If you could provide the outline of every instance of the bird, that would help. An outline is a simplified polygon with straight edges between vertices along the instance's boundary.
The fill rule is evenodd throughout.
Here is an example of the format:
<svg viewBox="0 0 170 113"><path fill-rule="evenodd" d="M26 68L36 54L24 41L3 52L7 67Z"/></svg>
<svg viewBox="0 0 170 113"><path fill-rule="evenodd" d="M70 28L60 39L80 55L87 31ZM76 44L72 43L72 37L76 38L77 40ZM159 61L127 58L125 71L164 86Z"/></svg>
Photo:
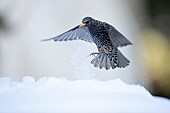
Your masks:
<svg viewBox="0 0 170 113"><path fill-rule="evenodd" d="M124 68L128 66L130 62L120 51L120 50L117 48L122 47L129 45L132 45L132 43L122 34L114 27L108 23L97 20L91 17L86 17L82 19L82 23L63 33L57 36L47 39L41 40L44 41L51 41L49 40L58 41L65 41L78 40L82 40L87 42L94 43L96 44L98 51L99 52L93 52L89 55L94 55L94 59L90 62L95 66L93 67L97 67L100 69L105 68L106 70L118 68Z"/></svg>

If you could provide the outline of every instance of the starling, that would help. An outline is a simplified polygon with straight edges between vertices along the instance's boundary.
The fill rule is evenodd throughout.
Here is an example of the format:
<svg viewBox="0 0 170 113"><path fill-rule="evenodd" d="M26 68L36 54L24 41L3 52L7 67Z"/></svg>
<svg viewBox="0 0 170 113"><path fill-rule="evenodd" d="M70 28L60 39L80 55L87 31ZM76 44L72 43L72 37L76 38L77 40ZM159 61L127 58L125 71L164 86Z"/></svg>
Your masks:
<svg viewBox="0 0 170 113"><path fill-rule="evenodd" d="M79 25L71 29L60 35L56 36L52 38L43 40L44 41L54 40L55 41L59 41L78 40L83 40L91 43L95 43L98 49L98 52L94 52L90 54L95 56L93 60L91 62L94 66L95 67L99 67L100 69L104 68L107 70L111 68L114 69L117 67L119 68L123 68L129 65L130 61L118 50L118 47L124 47L122 46L132 45L132 43L124 36L117 30L111 25L108 24L108 23L93 19L92 17L86 17L82 20L82 24Z"/></svg>

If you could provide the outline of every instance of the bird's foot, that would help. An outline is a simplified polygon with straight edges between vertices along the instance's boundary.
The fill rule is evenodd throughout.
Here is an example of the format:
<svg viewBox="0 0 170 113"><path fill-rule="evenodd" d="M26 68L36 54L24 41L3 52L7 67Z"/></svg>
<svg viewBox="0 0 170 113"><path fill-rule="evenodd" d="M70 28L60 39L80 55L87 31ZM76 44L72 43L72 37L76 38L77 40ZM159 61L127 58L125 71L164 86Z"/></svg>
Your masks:
<svg viewBox="0 0 170 113"><path fill-rule="evenodd" d="M92 56L93 54L94 58L96 54L99 54L99 52L94 52L92 53L88 56Z"/></svg>

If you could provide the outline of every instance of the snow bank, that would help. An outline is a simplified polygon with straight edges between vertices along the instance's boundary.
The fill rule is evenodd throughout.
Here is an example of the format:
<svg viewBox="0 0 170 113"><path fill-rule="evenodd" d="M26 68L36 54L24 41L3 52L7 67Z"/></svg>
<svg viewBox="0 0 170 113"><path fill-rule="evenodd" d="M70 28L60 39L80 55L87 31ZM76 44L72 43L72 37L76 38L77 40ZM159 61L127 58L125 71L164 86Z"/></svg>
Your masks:
<svg viewBox="0 0 170 113"><path fill-rule="evenodd" d="M37 81L34 80L34 78L28 76L24 77L22 82L11 81L11 79L6 77L0 78L0 112L15 113L22 112L20 113L31 112L44 112L48 113L52 112L59 113L99 113L97 112L104 113L110 113L125 112L123 113L132 112L141 113L145 112L149 113L153 112L154 113L170 113L170 101L167 99L159 97L155 97L150 94L144 87L137 85L129 85L124 83L119 79L107 81L91 80L79 80L73 81L67 80L63 78L47 77L42 78Z"/></svg>

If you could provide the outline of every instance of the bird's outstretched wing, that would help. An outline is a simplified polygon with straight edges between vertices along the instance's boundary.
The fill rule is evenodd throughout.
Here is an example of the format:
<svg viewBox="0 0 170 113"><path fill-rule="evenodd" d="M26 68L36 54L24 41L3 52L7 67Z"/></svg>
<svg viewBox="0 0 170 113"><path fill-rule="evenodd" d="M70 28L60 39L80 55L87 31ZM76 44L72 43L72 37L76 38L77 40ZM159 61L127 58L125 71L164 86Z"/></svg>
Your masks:
<svg viewBox="0 0 170 113"><path fill-rule="evenodd" d="M78 39L93 43L93 41L92 36L91 36L89 31L87 27L85 26L80 27L79 25L67 31L62 34L49 39L45 39L41 41L47 41L52 40L57 41L61 41L76 40L80 40Z"/></svg>
<svg viewBox="0 0 170 113"><path fill-rule="evenodd" d="M120 47L128 45L132 45L132 43L124 36L117 30L112 26L105 22L103 22L104 25L109 35L111 41L114 47Z"/></svg>

